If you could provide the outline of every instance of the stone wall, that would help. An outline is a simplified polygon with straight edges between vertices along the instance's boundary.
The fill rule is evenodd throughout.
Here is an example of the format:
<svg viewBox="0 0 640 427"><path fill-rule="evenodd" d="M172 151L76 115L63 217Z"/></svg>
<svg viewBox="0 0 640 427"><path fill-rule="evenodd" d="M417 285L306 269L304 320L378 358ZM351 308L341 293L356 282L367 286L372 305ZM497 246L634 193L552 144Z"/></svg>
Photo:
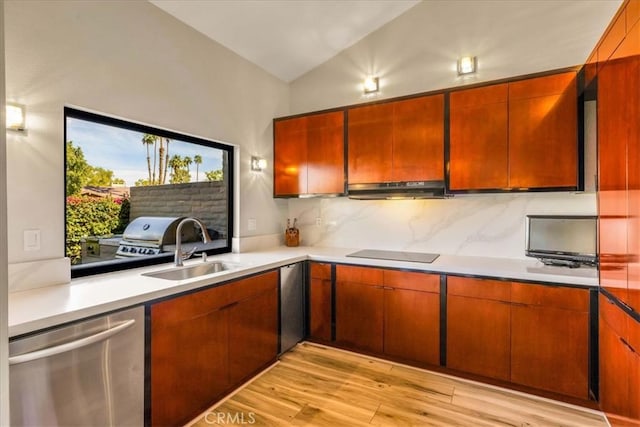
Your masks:
<svg viewBox="0 0 640 427"><path fill-rule="evenodd" d="M192 183L151 186L138 186L130 188L131 211L130 216L131 220L141 216L175 216L195 217L202 220L208 228L218 231L220 238L227 238L228 207L226 185L225 181L209 181Z"/></svg>

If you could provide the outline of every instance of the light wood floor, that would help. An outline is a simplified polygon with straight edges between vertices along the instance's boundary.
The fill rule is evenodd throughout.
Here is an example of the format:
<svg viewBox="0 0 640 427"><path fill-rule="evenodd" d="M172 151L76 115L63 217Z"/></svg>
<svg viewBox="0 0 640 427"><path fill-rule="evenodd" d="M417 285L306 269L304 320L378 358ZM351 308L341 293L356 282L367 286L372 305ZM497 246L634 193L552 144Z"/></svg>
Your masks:
<svg viewBox="0 0 640 427"><path fill-rule="evenodd" d="M476 383L461 380L398 364L303 342L282 357L280 362L223 402L213 407L192 423L191 427L204 427L212 425L301 426L479 426L514 426L523 427L544 426L607 427L604 417L597 412Z"/></svg>

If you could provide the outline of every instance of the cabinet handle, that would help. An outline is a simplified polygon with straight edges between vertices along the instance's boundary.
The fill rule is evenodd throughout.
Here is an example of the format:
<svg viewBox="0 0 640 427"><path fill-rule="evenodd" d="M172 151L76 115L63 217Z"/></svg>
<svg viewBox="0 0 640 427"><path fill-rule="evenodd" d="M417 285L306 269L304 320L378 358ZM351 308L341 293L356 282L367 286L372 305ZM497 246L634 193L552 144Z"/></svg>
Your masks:
<svg viewBox="0 0 640 427"><path fill-rule="evenodd" d="M619 340L634 353L638 353L636 351L624 338L620 337L619 336Z"/></svg>
<svg viewBox="0 0 640 427"><path fill-rule="evenodd" d="M129 319L131 320L124 321L111 328L87 337L78 339L77 340L31 352L10 357L9 358L9 365L13 365L28 362L35 360L49 357L81 348L99 342L103 341L130 327L135 323L135 319Z"/></svg>
<svg viewBox="0 0 640 427"><path fill-rule="evenodd" d="M381 286L377 285L373 287L376 289L384 289L384 286Z"/></svg>
<svg viewBox="0 0 640 427"><path fill-rule="evenodd" d="M395 290L395 288L386 286L383 286L383 289L388 290L393 290L391 291Z"/></svg>
<svg viewBox="0 0 640 427"><path fill-rule="evenodd" d="M509 304L513 306L522 307L528 307L529 305L529 304L513 302L509 303L508 302L504 302L505 304ZM501 300L500 302L502 302Z"/></svg>
<svg viewBox="0 0 640 427"><path fill-rule="evenodd" d="M240 302L236 301L221 307L217 310L220 311L225 310L230 308L234 306L240 304L238 303Z"/></svg>

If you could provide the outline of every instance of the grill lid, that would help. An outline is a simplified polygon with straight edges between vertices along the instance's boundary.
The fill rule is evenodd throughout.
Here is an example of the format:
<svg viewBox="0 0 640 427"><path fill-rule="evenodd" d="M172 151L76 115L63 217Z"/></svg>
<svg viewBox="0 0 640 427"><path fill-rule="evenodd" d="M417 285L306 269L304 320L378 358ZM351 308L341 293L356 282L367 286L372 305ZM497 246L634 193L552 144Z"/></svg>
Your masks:
<svg viewBox="0 0 640 427"><path fill-rule="evenodd" d="M157 217L143 216L135 219L128 224L123 233L123 240L130 242L142 242L154 244L160 246L168 244L175 244L175 237L176 229L179 223L184 217ZM182 230L183 241L193 241L197 239L196 231L194 227L188 227L184 226Z"/></svg>

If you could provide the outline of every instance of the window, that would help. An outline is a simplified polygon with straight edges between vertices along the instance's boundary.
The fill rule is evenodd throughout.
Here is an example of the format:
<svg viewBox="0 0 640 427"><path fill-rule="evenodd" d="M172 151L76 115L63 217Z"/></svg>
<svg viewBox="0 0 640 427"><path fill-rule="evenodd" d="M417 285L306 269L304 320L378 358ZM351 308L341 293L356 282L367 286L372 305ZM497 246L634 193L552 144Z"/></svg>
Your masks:
<svg viewBox="0 0 640 427"><path fill-rule="evenodd" d="M173 261L177 225L186 217L195 217L203 223L211 241L203 244L201 229L192 222L185 222L181 228L183 250L212 254L230 252L231 246L233 207L233 147L220 143L65 107L65 252L72 262L72 277L81 276Z"/></svg>

